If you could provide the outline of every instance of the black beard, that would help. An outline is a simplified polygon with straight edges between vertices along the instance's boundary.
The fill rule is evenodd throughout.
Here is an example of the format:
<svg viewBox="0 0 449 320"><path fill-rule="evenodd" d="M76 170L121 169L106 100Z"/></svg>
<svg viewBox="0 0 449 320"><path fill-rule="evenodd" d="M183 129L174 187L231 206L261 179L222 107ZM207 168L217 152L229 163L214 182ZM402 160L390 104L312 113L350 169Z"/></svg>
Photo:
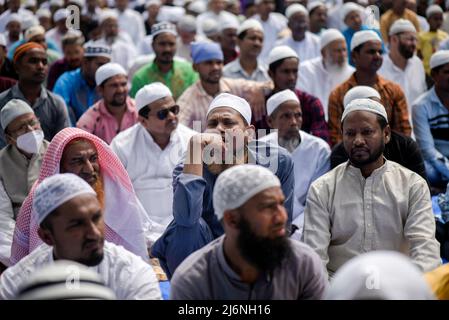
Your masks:
<svg viewBox="0 0 449 320"><path fill-rule="evenodd" d="M414 51L408 50L406 46L400 45L399 46L399 52L405 59L409 59L413 57L414 53Z"/></svg>
<svg viewBox="0 0 449 320"><path fill-rule="evenodd" d="M358 168L372 163L378 160L383 154L385 148L385 144L383 139L381 145L372 153L370 155L366 160L360 161L356 160L351 157L351 153L349 151L349 158L352 165Z"/></svg>
<svg viewBox="0 0 449 320"><path fill-rule="evenodd" d="M271 272L279 266L281 265L285 258L289 257L292 254L289 239L285 236L279 237L275 239L257 236L251 229L250 225L245 219L241 218L239 224L239 230L240 230L237 241L241 255L253 266L264 272Z"/></svg>

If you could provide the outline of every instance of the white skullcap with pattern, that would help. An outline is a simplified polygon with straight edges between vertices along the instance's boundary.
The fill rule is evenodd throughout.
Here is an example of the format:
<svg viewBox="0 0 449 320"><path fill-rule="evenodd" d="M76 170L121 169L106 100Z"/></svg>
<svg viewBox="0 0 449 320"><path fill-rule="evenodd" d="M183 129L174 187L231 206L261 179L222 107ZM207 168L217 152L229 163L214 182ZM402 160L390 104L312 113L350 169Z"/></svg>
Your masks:
<svg viewBox="0 0 449 320"><path fill-rule="evenodd" d="M70 173L65 173L63 174L56 174L45 179L40 183L36 189L33 201L33 209L35 212L38 225L40 225L45 218L54 210L56 209L64 203L80 195L89 194L96 196L96 193L88 183L77 175Z"/></svg>
<svg viewBox="0 0 449 320"><path fill-rule="evenodd" d="M280 187L281 184L277 176L268 169L258 165L248 164L244 164L231 167L219 175L214 187L213 194L213 204L215 213L218 219L222 219L225 211L228 210L232 210L240 207L244 204L251 198L257 194L271 187Z"/></svg>
<svg viewBox="0 0 449 320"><path fill-rule="evenodd" d="M377 90L371 87L367 86L357 86L352 88L344 95L343 104L345 108L351 101L352 101L356 99L368 98L372 98L374 97L380 100L381 100L381 96Z"/></svg>
<svg viewBox="0 0 449 320"><path fill-rule="evenodd" d="M379 115L383 117L386 121L388 124L388 117L384 106L380 103L374 100L365 98L361 98L363 99L356 99L352 101L346 106L342 115L341 122L343 123L344 119L352 112L357 111L366 111L374 113Z"/></svg>

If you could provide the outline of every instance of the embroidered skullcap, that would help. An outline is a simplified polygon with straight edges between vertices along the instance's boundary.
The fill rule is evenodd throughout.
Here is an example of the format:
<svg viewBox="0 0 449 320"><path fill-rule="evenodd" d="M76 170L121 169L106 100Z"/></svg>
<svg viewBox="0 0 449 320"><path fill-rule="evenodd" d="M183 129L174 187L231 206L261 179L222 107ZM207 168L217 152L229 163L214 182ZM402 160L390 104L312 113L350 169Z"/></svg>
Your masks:
<svg viewBox="0 0 449 320"><path fill-rule="evenodd" d="M88 42L84 44L84 57L98 57L100 56L105 57L111 59L112 57L112 49L108 46L107 45L97 41L88 41Z"/></svg>
<svg viewBox="0 0 449 320"><path fill-rule="evenodd" d="M369 41L378 41L382 43L381 39L377 33L371 30L362 30L364 31L359 31L355 33L351 41L350 49L352 53L352 51L359 46Z"/></svg>
<svg viewBox="0 0 449 320"><path fill-rule="evenodd" d="M103 82L112 77L118 75L123 75L127 76L127 73L121 65L117 63L108 63L103 65L98 68L95 74L96 85L98 86L102 84Z"/></svg>
<svg viewBox="0 0 449 320"><path fill-rule="evenodd" d="M348 2L343 5L341 11L341 16L343 20L344 21L347 15L352 12L355 11L362 13L363 11L363 7L353 2Z"/></svg>
<svg viewBox="0 0 449 320"><path fill-rule="evenodd" d="M221 47L218 43L212 42L208 42L202 41L204 42L193 42L191 45L191 52L192 60L194 64L200 63L205 61L218 60L223 61L224 59L223 53Z"/></svg>
<svg viewBox="0 0 449 320"><path fill-rule="evenodd" d="M63 260L58 260L43 267L36 271L19 287L18 300L62 300L73 299L106 300L116 300L115 294L111 289L106 286L98 273L81 264L73 261ZM74 283L66 281L72 279Z"/></svg>
<svg viewBox="0 0 449 320"><path fill-rule="evenodd" d="M61 20L65 20L69 17L69 13L67 9L63 8L61 8L56 11L53 16L53 21L56 22L60 21Z"/></svg>
<svg viewBox="0 0 449 320"><path fill-rule="evenodd" d="M287 7L286 12L285 10L285 15L287 19L290 19L290 17L299 12L303 13L304 15L308 16L308 12L306 8L302 5L297 3L294 3Z"/></svg>
<svg viewBox="0 0 449 320"><path fill-rule="evenodd" d="M334 41L339 40L345 40L344 36L343 35L339 30L330 28L332 29L328 29L322 32L320 39L320 48L321 50Z"/></svg>
<svg viewBox="0 0 449 320"><path fill-rule="evenodd" d="M279 106L285 102L290 101L294 101L298 103L299 104L300 102L296 94L292 90L288 89L281 91L271 96L267 101L267 115L270 116Z"/></svg>
<svg viewBox="0 0 449 320"><path fill-rule="evenodd" d="M222 93L215 97L209 106L206 116L206 119L210 113L215 109L221 107L228 107L233 109L240 113L245 120L247 124L251 123L252 112L250 106L246 100L240 97L227 93Z"/></svg>
<svg viewBox="0 0 449 320"><path fill-rule="evenodd" d="M39 18L51 18L51 11L49 9L43 8L41 8L36 11L36 16Z"/></svg>
<svg viewBox="0 0 449 320"><path fill-rule="evenodd" d="M216 181L213 192L213 201L214 211L218 219L222 219L225 211L239 208L255 195L271 187L280 187L281 185L277 176L268 169L262 166L250 164L244 164L231 167L219 175Z"/></svg>
<svg viewBox="0 0 449 320"><path fill-rule="evenodd" d="M204 13L207 9L205 2L201 0L195 0L190 3L187 8L188 10L194 12L198 14Z"/></svg>
<svg viewBox="0 0 449 320"><path fill-rule="evenodd" d="M135 100L137 111L157 100L167 97L171 97L172 94L169 88L163 84L159 82L154 82L150 84L143 87L136 93Z"/></svg>
<svg viewBox="0 0 449 320"><path fill-rule="evenodd" d="M357 86L352 88L344 95L343 104L345 108L351 101L352 101L356 99L373 98L374 97L380 100L381 98L379 92L375 89L371 87L367 86Z"/></svg>
<svg viewBox="0 0 449 320"><path fill-rule="evenodd" d="M390 36L405 32L411 32L416 33L416 29L412 23L408 20L404 19L397 19L390 28L389 32L389 36Z"/></svg>
<svg viewBox="0 0 449 320"><path fill-rule="evenodd" d="M17 47L14 53L13 58L13 62L15 63L25 54L29 51L33 49L38 49L45 50L43 46L38 43L34 42L27 42Z"/></svg>
<svg viewBox="0 0 449 320"><path fill-rule="evenodd" d="M170 33L176 36L177 36L176 26L173 24L169 22L161 22L152 26L151 31L151 35L153 36L153 40L158 34L163 33Z"/></svg>
<svg viewBox="0 0 449 320"><path fill-rule="evenodd" d="M388 124L388 117L384 106L380 103L371 99L365 98L361 98L363 99L357 99L353 100L346 106L342 115L341 122L343 122L346 117L352 112L357 111L366 111L374 113L379 115L383 117L386 121Z"/></svg>
<svg viewBox="0 0 449 320"><path fill-rule="evenodd" d="M287 46L283 45L285 46L278 46L272 49L269 54L268 59L268 65L270 65L275 62L281 60L288 58L297 58L299 61L299 58L297 54L291 47Z"/></svg>
<svg viewBox="0 0 449 320"><path fill-rule="evenodd" d="M443 10L442 9L439 5L434 5L436 4L429 6L426 11L426 17L429 18L434 14L439 13L443 14Z"/></svg>
<svg viewBox="0 0 449 320"><path fill-rule="evenodd" d="M264 32L263 28L259 21L258 21L254 19L247 19L249 20L245 20L239 27L237 31L237 35L239 35L245 31L249 30L250 29L254 29L259 31Z"/></svg>
<svg viewBox="0 0 449 320"><path fill-rule="evenodd" d="M187 32L196 32L197 28L197 24L196 19L194 16L190 15L184 15L180 20L177 25L179 29Z"/></svg>
<svg viewBox="0 0 449 320"><path fill-rule="evenodd" d="M208 18L203 21L202 26L203 31L206 36L212 36L218 34L220 31L220 27L218 21Z"/></svg>
<svg viewBox="0 0 449 320"><path fill-rule="evenodd" d="M88 194L96 196L95 192L87 182L78 176L70 173L65 173L63 174L56 174L45 179L40 183L36 189L33 200L33 208L36 213L37 222L39 226L50 213L66 202L80 195Z"/></svg>
<svg viewBox="0 0 449 320"><path fill-rule="evenodd" d="M38 35L45 35L45 29L40 25L35 25L37 26L33 26L27 29L24 36L25 41L27 41L27 42L34 37Z"/></svg>
<svg viewBox="0 0 449 320"><path fill-rule="evenodd" d="M14 120L18 117L22 115L30 113L34 113L33 109L24 101L20 99L10 99L0 111L0 122L3 130L6 130L7 126Z"/></svg>
<svg viewBox="0 0 449 320"><path fill-rule="evenodd" d="M436 52L431 56L430 63L430 69L433 69L439 66L449 63L449 50L441 50Z"/></svg>
<svg viewBox="0 0 449 320"><path fill-rule="evenodd" d="M315 9L321 6L325 6L325 4L321 1L313 1L309 3L308 2L307 9L310 14L314 9Z"/></svg>

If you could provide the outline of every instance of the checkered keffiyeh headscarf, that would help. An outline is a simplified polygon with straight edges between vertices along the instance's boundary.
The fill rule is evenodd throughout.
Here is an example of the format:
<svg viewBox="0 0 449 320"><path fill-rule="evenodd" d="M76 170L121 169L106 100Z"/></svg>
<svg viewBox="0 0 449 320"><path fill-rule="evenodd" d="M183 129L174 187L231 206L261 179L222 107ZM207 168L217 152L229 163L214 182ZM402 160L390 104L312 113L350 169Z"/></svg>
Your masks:
<svg viewBox="0 0 449 320"><path fill-rule="evenodd" d="M130 251L148 261L145 237L145 231L147 214L138 200L127 172L120 161L107 144L97 137L78 128L64 128L52 140L43 159L38 180L34 184L29 194L25 200L17 217L11 252L10 262L12 266L31 252L43 242L36 233L39 227L36 215L32 208L33 199L36 188L44 179L60 172L60 161L66 145L75 139L82 138L87 140L93 144L97 150L101 174L104 183L105 205L104 209L105 225L105 240L124 247Z"/></svg>

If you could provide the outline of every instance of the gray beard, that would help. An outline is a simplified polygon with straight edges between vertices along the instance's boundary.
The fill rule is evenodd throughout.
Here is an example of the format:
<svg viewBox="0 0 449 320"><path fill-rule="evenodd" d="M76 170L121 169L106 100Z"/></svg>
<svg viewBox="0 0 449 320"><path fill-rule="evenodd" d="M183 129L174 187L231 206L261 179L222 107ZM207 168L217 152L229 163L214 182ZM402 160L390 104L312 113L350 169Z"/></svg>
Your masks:
<svg viewBox="0 0 449 320"><path fill-rule="evenodd" d="M291 154L299 145L301 141L300 138L301 137L294 137L290 139L279 138L278 141L279 145L284 148L288 150Z"/></svg>

